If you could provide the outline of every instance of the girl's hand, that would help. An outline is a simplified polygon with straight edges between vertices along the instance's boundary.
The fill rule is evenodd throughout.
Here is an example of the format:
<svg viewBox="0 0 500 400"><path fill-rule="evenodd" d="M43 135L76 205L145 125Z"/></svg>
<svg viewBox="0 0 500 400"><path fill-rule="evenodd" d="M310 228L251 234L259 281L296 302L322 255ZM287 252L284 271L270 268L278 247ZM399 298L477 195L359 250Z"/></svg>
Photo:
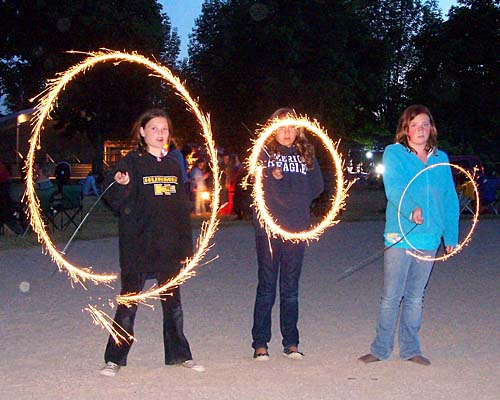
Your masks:
<svg viewBox="0 0 500 400"><path fill-rule="evenodd" d="M424 221L422 211L423 210L419 207L418 207L414 209L412 213L412 221L416 224L422 224Z"/></svg>
<svg viewBox="0 0 500 400"><path fill-rule="evenodd" d="M277 168L273 168L271 174L272 172L272 176L277 180L281 180L283 177L283 173L281 168L279 167L275 167Z"/></svg>
<svg viewBox="0 0 500 400"><path fill-rule="evenodd" d="M128 172L125 172L117 171L114 176L114 180L119 184L122 185L126 185L130 182L130 178Z"/></svg>
<svg viewBox="0 0 500 400"><path fill-rule="evenodd" d="M452 246L445 246L445 248L446 254L447 254L451 253L454 249L456 247Z"/></svg>

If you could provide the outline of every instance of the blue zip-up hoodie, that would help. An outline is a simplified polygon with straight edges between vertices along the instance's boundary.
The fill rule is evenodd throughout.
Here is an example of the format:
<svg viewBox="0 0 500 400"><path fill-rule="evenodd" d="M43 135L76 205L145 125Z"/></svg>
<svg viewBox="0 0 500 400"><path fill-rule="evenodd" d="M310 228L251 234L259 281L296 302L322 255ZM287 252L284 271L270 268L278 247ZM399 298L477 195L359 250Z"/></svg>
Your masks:
<svg viewBox="0 0 500 400"><path fill-rule="evenodd" d="M310 206L313 200L321 194L324 188L323 177L317 159L314 157L313 168L309 169L297 153L295 146L288 147L279 145L277 149L279 154L270 157L264 153L260 156L264 166L263 183L265 201L271 215L283 228L293 232L297 232L309 229L310 221ZM282 179L275 179L272 174L273 168L280 168L282 175ZM265 231L254 218L257 234L265 234Z"/></svg>
<svg viewBox="0 0 500 400"><path fill-rule="evenodd" d="M451 169L448 165L431 168L419 175L408 188L401 205L401 217L402 233L398 223L398 208L403 192L410 181L423 169L434 164L449 162L447 154L439 150L435 153L430 153L425 166L414 153L401 144L393 144L386 148L383 155L384 173L383 178L387 200L386 219L386 224L384 236L386 246L391 246L407 234L407 240L403 239L394 247L405 248L415 248L421 250L434 250L438 248L443 237L445 246L456 246L458 242L458 230L459 208L458 199L451 173ZM415 225L411 218L412 211L419 206L422 210L424 222L410 231Z"/></svg>

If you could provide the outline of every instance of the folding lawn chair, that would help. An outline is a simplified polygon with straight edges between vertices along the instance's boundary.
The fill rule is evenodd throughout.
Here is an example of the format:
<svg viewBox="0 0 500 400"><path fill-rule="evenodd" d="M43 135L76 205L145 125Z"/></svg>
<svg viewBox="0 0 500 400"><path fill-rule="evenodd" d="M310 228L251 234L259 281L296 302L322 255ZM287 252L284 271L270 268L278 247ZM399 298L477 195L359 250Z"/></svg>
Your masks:
<svg viewBox="0 0 500 400"><path fill-rule="evenodd" d="M49 231L52 226L52 230L57 227L54 218L57 213L53 206L54 197L57 193L57 188L53 187L50 187L45 189L35 189L36 195L39 201L40 214L45 224L49 229ZM31 230L31 226L28 221L27 224L22 235L23 237ZM23 213L27 214L26 210L27 206L26 204Z"/></svg>
<svg viewBox="0 0 500 400"><path fill-rule="evenodd" d="M475 194L473 187L473 183L468 181L457 187L457 193L459 202L459 206L460 214L467 212L474 215L474 209L473 211Z"/></svg>
<svg viewBox="0 0 500 400"><path fill-rule="evenodd" d="M55 222L56 227L61 230L65 230L72 223L75 227L78 227L77 219L79 216L80 222L83 217L83 196L82 185L79 184L75 185L64 185L62 188L62 198L53 201L52 205L58 214L54 218L54 222L56 218L60 219L58 226Z"/></svg>
<svg viewBox="0 0 500 400"><path fill-rule="evenodd" d="M478 190L479 190L481 209L482 212L488 212L494 214L499 214L499 199L498 195L499 183L499 179L496 177L487 177L485 176L480 178Z"/></svg>
<svg viewBox="0 0 500 400"><path fill-rule="evenodd" d="M37 196L39 200L40 208L42 217L47 226L54 228L56 226L54 218L57 213L53 206L54 197L57 192L57 187L51 187L46 189L36 189L35 191Z"/></svg>

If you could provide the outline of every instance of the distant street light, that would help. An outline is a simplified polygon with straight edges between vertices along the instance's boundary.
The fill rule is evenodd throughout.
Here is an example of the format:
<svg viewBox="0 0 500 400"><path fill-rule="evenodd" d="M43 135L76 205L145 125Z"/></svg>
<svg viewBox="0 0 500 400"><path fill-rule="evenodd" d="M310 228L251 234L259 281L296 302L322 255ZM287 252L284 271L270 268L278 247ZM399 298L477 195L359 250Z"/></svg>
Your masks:
<svg viewBox="0 0 500 400"><path fill-rule="evenodd" d="M29 120L30 116L30 114L20 114L17 116L16 123L16 162L19 163L21 157L20 148L19 138L20 132L20 125L25 122Z"/></svg>

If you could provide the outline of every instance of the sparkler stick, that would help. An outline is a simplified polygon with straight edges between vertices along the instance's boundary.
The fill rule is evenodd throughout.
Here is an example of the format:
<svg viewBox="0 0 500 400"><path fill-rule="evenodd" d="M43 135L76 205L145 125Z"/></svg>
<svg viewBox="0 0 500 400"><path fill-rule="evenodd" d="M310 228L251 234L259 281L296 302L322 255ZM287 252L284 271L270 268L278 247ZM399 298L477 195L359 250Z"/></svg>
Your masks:
<svg viewBox="0 0 500 400"><path fill-rule="evenodd" d="M194 114L201 125L205 142L210 158L210 163L214 176L214 187L212 195L212 212L208 221L203 223L201 232L197 242L198 247L194 256L186 261L186 265L178 276L169 283L152 292L153 296L166 291L170 288L183 282L195 274L194 269L204 256L211 246L210 241L218 227L217 211L219 207L220 183L220 174L217 159L217 153L213 139L208 115L203 114L195 101L177 77L168 69L136 53L117 52L105 49L95 52L81 53L89 56L81 62L71 67L56 78L48 81L46 89L34 99L38 99L32 122L33 126L26 166L26 192L30 222L38 237L39 242L43 244L60 270L66 270L73 281L82 284L87 280L97 283L102 282L108 283L116 279L116 275L105 275L95 274L88 268L79 268L71 264L58 252L47 233L39 209L39 201L34 191L33 169L36 150L40 148L40 136L45 120L49 118L59 94L77 76L85 72L99 63L110 62L118 63L123 62L136 63L152 71L151 75L156 76L168 82L171 86L185 102L188 110ZM143 300L149 297L149 293L142 293L139 297ZM74 50L69 53L79 53Z"/></svg>
<svg viewBox="0 0 500 400"><path fill-rule="evenodd" d="M394 246L399 243L403 240L405 236L409 235L418 225L416 223L406 234L397 241L384 249L384 250L373 255L354 266L344 271L344 272L337 280L337 283L345 279L350 276L356 272L361 270L368 266L378 259L383 256L388 249Z"/></svg>
<svg viewBox="0 0 500 400"><path fill-rule="evenodd" d="M283 119L276 118L263 127L254 143L253 149L248 162L249 177L252 174L255 178L255 182L252 193L253 203L257 211L257 217L260 223L269 235L281 237L284 240L289 240L293 242L317 240L326 228L339 223L335 219L340 210L345 204L345 200L347 196L347 192L352 183L346 185L343 174L343 160L337 151L337 147L323 130L317 121L311 121L305 117L300 117L294 118L289 116ZM309 230L298 232L290 232L283 229L270 214L265 202L265 196L262 183L263 170L263 166L259 164L259 156L261 151L264 147L266 140L278 129L289 125L302 127L310 131L321 139L322 143L332 156L334 166L336 173L336 192L331 199L331 206L328 212L324 218L320 223Z"/></svg>
<svg viewBox="0 0 500 400"><path fill-rule="evenodd" d="M67 255L66 251L69 246L79 230L83 225L83 224L87 218L93 210L104 195L112 185L116 183L117 182L113 180L105 189L99 196L86 214L66 244L64 248L61 252L63 255Z"/></svg>
<svg viewBox="0 0 500 400"><path fill-rule="evenodd" d="M241 122L241 123L245 129L249 132L251 136L255 138L255 133L248 128L245 123ZM266 154L270 159L271 156L268 151L266 145L262 146L262 149Z"/></svg>

